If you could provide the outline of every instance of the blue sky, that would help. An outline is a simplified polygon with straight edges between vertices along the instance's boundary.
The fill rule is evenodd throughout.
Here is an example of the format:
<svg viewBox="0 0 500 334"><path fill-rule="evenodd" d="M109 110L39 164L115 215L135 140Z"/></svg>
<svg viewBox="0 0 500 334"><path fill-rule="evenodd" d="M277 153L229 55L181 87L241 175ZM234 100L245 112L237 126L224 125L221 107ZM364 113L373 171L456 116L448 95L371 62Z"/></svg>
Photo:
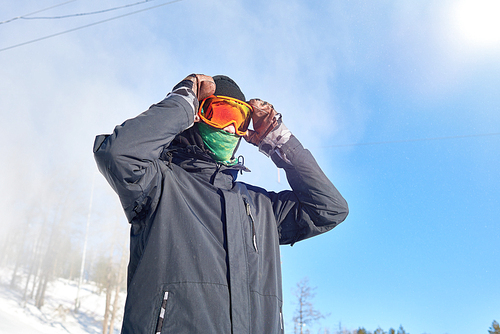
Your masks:
<svg viewBox="0 0 500 334"><path fill-rule="evenodd" d="M0 154L6 159L0 170L4 176L2 206L7 222L14 221L10 206L26 196L25 190L43 186L43 179L58 170L72 171L87 194L96 169L91 152L94 135L112 131L113 127L163 98L177 82L190 73L225 74L235 78L248 98L259 97L273 103L290 129L315 156L321 167L349 202L351 212L346 221L327 234L282 249L285 314L288 332L293 332L293 288L305 276L316 288L315 307L329 316L315 327L343 328L398 328L401 323L409 333L454 334L486 333L493 320L500 321L499 291L500 141L500 26L495 22L500 13L500 6L496 0L430 1L221 1L183 0L165 6L0 52L1 97ZM0 50L8 47L165 2L157 0L128 9L97 15L54 20L18 20L0 25ZM279 179L272 162L247 144L240 149L251 172L240 179L275 191L288 188L282 171ZM134 2L113 0L73 1L32 16L53 16L94 11ZM64 2L21 0L1 2L1 22ZM116 213L116 199L98 175L95 209L103 214L110 207Z"/></svg>

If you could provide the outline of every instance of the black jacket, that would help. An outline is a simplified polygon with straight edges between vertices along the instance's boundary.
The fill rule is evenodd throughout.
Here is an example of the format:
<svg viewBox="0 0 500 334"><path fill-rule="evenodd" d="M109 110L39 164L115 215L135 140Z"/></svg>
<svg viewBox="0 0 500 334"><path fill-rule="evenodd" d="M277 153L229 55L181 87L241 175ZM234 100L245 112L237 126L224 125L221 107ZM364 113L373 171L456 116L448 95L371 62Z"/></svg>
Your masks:
<svg viewBox="0 0 500 334"><path fill-rule="evenodd" d="M193 124L193 117L197 102L194 98L170 94L165 99L140 115L117 126L112 134L97 137L93 148L99 169L119 196L126 215L131 225L130 261L128 271L128 291L123 322L122 333L251 333L283 333L282 295L279 244L290 244L328 231L344 220L348 211L346 202L321 170L312 156L293 136L282 148L291 164L283 161L276 154L271 157L278 166L284 168L292 191L270 192L258 187L235 181L235 175L242 166L226 167L206 158L198 148L193 146L170 151L170 145L175 137Z"/></svg>

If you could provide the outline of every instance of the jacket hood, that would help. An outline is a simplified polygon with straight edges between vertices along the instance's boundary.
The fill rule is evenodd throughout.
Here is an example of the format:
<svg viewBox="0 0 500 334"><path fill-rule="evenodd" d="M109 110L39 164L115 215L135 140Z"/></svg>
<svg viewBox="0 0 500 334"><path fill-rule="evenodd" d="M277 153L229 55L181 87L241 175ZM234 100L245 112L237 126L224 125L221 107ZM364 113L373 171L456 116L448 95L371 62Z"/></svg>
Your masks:
<svg viewBox="0 0 500 334"><path fill-rule="evenodd" d="M209 153L205 152L208 150L205 146L202 138L196 125L194 125L177 135L174 139L170 145L171 147L180 148L184 148L193 146L197 146L201 152Z"/></svg>

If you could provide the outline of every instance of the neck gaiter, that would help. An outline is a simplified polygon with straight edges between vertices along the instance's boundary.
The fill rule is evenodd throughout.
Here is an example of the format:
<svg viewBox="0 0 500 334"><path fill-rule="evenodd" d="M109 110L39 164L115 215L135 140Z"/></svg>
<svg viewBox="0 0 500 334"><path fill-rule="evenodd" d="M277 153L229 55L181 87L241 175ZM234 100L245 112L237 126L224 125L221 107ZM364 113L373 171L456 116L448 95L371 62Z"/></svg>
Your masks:
<svg viewBox="0 0 500 334"><path fill-rule="evenodd" d="M231 166L237 164L237 159L233 158L233 154L240 138L239 136L220 129L215 128L202 122L197 123L199 132L205 145L209 150L209 154L218 162Z"/></svg>

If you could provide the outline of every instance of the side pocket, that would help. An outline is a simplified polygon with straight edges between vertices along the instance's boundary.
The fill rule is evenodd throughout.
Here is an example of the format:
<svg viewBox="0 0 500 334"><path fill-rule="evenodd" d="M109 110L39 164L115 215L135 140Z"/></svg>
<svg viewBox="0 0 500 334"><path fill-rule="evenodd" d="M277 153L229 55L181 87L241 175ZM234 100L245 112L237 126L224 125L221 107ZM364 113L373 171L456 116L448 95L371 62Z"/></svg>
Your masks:
<svg viewBox="0 0 500 334"><path fill-rule="evenodd" d="M165 290L161 306L156 329L155 334L160 334L161 332L165 317L167 303L168 297L169 292Z"/></svg>

